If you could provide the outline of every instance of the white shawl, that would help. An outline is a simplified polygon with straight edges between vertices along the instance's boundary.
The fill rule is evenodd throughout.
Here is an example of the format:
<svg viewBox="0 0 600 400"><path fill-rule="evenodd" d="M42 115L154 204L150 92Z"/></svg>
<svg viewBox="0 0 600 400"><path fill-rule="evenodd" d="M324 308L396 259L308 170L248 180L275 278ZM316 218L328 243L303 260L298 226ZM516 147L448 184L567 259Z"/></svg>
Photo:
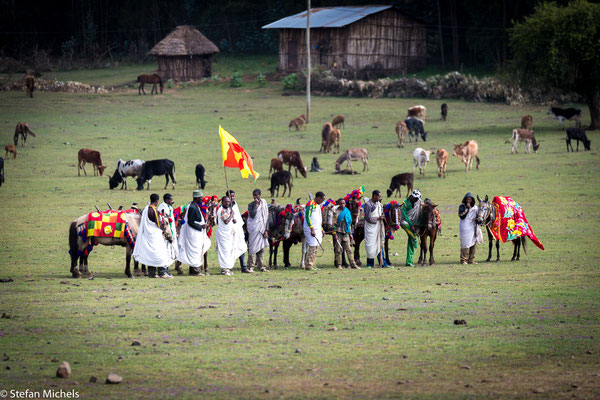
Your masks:
<svg viewBox="0 0 600 400"><path fill-rule="evenodd" d="M365 247L367 255L367 258L376 258L381 251L381 227L382 221L377 220L377 223L372 223L365 219L364 229L365 241ZM380 202L375 203L376 206L373 210L370 215L371 218L379 218L383 212L383 208Z"/></svg>
<svg viewBox="0 0 600 400"><path fill-rule="evenodd" d="M186 223L181 226L179 240L179 254L177 259L184 264L194 267L198 267L203 265L203 256L211 246L211 242L207 235L207 230L200 231L190 227L188 223ZM182 219L187 220L187 215L190 205L185 209L185 213ZM202 222L204 222L204 218L202 215Z"/></svg>
<svg viewBox="0 0 600 400"><path fill-rule="evenodd" d="M163 212L167 219L169 226L170 231L173 239L171 243L167 242L167 246L170 253L173 259L176 259L178 254L178 241L175 222L173 212L173 207L164 202L159 205L158 210L159 212Z"/></svg>
<svg viewBox="0 0 600 400"><path fill-rule="evenodd" d="M263 199L261 199L259 204L256 209L256 214L254 218L249 215L246 223L249 237L248 240L249 244L248 249L249 254L256 254L261 250L268 246L268 240L263 236L267 228L268 211L267 202Z"/></svg>
<svg viewBox="0 0 600 400"><path fill-rule="evenodd" d="M473 206L469 211L464 219L460 219L459 223L460 241L461 249L469 248L476 244L482 243L483 239L482 231L476 222L476 218L478 210L478 206Z"/></svg>
<svg viewBox="0 0 600 400"><path fill-rule="evenodd" d="M228 218L231 212L235 214L235 210L231 209L226 209L219 207L217 214L217 219L218 223L216 231L216 246L219 264L222 269L232 269L236 259L242 255L247 249L247 247L243 237L243 229L242 232L242 238L240 243L239 237L239 233L232 219L228 224L223 221ZM243 243L243 247L239 245ZM234 216L233 219L238 218Z"/></svg>
<svg viewBox="0 0 600 400"><path fill-rule="evenodd" d="M321 206L317 205L311 213L311 222L313 226L315 234L314 238L311 234L311 230L307 223L308 219L305 215L303 226L303 229L305 237L306 242L308 246L313 247L319 246L322 242L323 238L322 223L322 217Z"/></svg>
<svg viewBox="0 0 600 400"><path fill-rule="evenodd" d="M140 224L133 253L134 260L145 265L155 267L168 267L174 260L167 247L167 241L164 239L162 230L155 224L149 220L148 215L149 206L146 206L142 213Z"/></svg>

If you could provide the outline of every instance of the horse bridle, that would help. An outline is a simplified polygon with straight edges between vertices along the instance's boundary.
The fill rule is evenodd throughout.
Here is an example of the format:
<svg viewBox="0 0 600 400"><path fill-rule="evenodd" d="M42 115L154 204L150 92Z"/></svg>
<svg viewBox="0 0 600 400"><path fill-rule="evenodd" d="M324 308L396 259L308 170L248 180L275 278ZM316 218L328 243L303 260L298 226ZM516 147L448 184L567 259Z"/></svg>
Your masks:
<svg viewBox="0 0 600 400"><path fill-rule="evenodd" d="M480 208L479 214L481 214L481 218L478 214L477 220L481 220L478 225L489 227L493 221L492 220L491 216L496 213L495 206L489 202L481 201L479 206Z"/></svg>

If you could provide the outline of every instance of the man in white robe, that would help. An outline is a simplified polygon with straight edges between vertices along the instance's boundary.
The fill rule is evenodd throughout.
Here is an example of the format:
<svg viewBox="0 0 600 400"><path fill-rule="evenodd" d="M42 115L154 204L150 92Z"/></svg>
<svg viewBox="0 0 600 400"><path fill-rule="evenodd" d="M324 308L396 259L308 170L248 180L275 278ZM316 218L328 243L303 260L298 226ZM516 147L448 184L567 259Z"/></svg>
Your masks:
<svg viewBox="0 0 600 400"><path fill-rule="evenodd" d="M172 237L172 242L167 242L167 247L171 258L175 261L177 257L178 253L178 247L176 227L176 223L174 219L174 214L173 207L174 199L172 195L168 193L163 195L163 202L158 206L158 210L166 221L167 225ZM169 272L168 267L167 268L167 272Z"/></svg>
<svg viewBox="0 0 600 400"><path fill-rule="evenodd" d="M240 212L239 207L236 201L236 196L234 190L228 190L225 195L230 198L231 204L231 208L234 213L234 218L235 222L233 226L236 233L235 238L234 244L236 253L241 251L241 255L239 256L240 266L243 273L249 272L245 260L245 253L247 249L246 239L244 233L244 221L242 217Z"/></svg>
<svg viewBox="0 0 600 400"><path fill-rule="evenodd" d="M193 191L193 200L186 208L182 220L185 222L181 225L178 243L179 247L178 261L189 266L189 274L193 276L201 276L200 268L203 264L205 254L211 246L211 242L207 235L207 226L203 215L199 207L202 201L203 193L199 190Z"/></svg>
<svg viewBox="0 0 600 400"><path fill-rule="evenodd" d="M256 188L253 192L254 201L248 205L248 218L246 223L248 234L248 267L247 272L254 272L253 268L256 260L257 267L263 272L268 270L264 265L264 250L268 245L268 211L267 202L261 198L261 190Z"/></svg>
<svg viewBox="0 0 600 400"><path fill-rule="evenodd" d="M167 247L167 242L164 238L162 229L160 227L160 217L156 207L158 205L159 197L156 193L150 196L150 204L144 208L142 214L134 248L133 255L134 260L148 266L148 273L150 278L155 278L157 272L160 278L173 278L167 271L167 268L173 261Z"/></svg>
<svg viewBox="0 0 600 400"><path fill-rule="evenodd" d="M475 204L475 199L470 191L464 197L458 211L460 220L459 222L460 244L460 259L462 264L477 264L474 260L476 251L476 245L482 243L483 237L480 227L477 225L476 220L478 208Z"/></svg>
<svg viewBox="0 0 600 400"><path fill-rule="evenodd" d="M374 267L375 259L377 259L380 266L385 267L390 266L386 263L384 253L383 255L381 244L384 239L383 234L385 216L383 214L383 207L381 203L381 194L379 190L374 190L371 198L366 203L364 207L365 223L364 225L365 247L367 255L367 267L370 268Z"/></svg>
<svg viewBox="0 0 600 400"><path fill-rule="evenodd" d="M309 201L306 205L305 210L305 216L303 224L305 239L308 249L306 257L306 263L305 270L311 270L316 269L315 265L317 252L318 249L321 245L323 238L321 204L325 199L325 194L322 192L317 192L314 200Z"/></svg>
<svg viewBox="0 0 600 400"><path fill-rule="evenodd" d="M221 270L221 274L230 276L233 275L232 270L236 259L247 250L245 242L243 247L239 247L239 231L236 230L237 217L232 207L230 198L226 196L222 198L221 206L217 212L216 245L218 260Z"/></svg>

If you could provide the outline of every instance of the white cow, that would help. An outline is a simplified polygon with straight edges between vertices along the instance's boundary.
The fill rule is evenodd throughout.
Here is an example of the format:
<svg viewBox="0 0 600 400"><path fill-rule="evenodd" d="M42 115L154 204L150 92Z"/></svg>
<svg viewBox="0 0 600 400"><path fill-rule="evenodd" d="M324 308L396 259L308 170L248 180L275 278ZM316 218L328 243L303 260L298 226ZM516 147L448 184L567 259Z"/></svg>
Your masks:
<svg viewBox="0 0 600 400"><path fill-rule="evenodd" d="M131 160L126 162L121 159L119 159L117 163L117 167L112 177L109 177L109 188L114 189L121 182L121 189L127 189L126 177L129 176L137 178L140 178L144 162L143 160L137 159Z"/></svg>
<svg viewBox="0 0 600 400"><path fill-rule="evenodd" d="M414 150L413 155L414 160L413 171L413 175L415 171L418 164L420 172L420 174L425 175L425 168L428 162L429 162L429 158L431 151L424 150L424 149L419 147Z"/></svg>

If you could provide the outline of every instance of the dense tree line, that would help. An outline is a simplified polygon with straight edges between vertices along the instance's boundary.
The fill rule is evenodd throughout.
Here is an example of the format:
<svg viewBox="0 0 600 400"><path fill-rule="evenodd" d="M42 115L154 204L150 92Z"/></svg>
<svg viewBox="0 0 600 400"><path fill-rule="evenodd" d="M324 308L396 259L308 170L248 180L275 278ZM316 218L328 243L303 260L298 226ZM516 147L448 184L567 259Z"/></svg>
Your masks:
<svg viewBox="0 0 600 400"><path fill-rule="evenodd" d="M188 24L196 26L223 51L239 53L276 53L278 46L278 36L276 31L260 29L263 25L306 9L305 0L223 0L219 1L191 0L0 0L4 16L0 21L1 46L0 54L26 60L36 49L45 51L56 58L97 60L116 59L140 59L145 57L148 50L177 25ZM503 66L508 58L508 29L531 13L539 0L496 0L492 1L468 0L312 0L312 7L340 5L389 4L396 6L409 15L420 19L428 28L428 54L430 64Z"/></svg>

